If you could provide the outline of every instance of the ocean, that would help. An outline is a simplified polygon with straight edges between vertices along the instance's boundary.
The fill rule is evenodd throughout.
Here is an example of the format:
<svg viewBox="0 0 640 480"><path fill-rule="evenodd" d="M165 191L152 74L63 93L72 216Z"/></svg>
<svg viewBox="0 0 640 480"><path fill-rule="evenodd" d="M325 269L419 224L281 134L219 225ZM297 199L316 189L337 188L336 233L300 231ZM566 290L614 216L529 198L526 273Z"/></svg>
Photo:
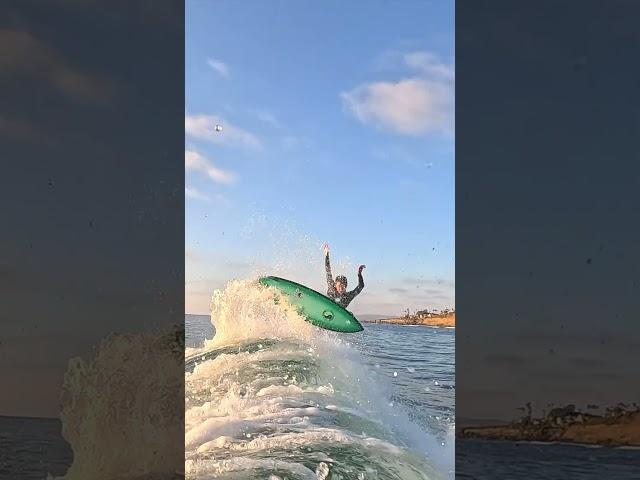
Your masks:
<svg viewBox="0 0 640 480"><path fill-rule="evenodd" d="M49 474L56 476L64 474L74 458L70 447L61 434L62 424L59 419L41 418L8 417L0 416L0 479L5 480L13 479L38 480L46 479Z"/></svg>
<svg viewBox="0 0 640 480"><path fill-rule="evenodd" d="M185 366L186 396L185 466L187 478L291 480L295 479L360 480L453 478L455 452L456 478L482 480L507 479L640 479L640 449L553 444L501 442L470 439L453 442L455 393L454 329L367 324L363 332L346 336L316 329L289 312L282 311L240 282L214 295L213 312L219 331L215 330L209 316L185 316L187 353ZM0 417L0 479L96 478L81 472L103 472L112 460L107 451L119 452L117 437L112 443L96 445L94 437L75 439L79 449L75 455L61 434L62 424L58 419ZM139 386L157 367L145 372L144 364L161 362L163 357L140 356L130 371L125 368L134 352L154 352L155 338L114 337L99 348L108 363L94 363L97 378L113 378L114 383ZM149 443L141 442L124 471L154 463L154 459L144 457ZM67 410L69 421L78 426L87 412ZM71 398L82 399L88 390L81 383ZM73 464L85 468L70 477L66 470ZM163 377L145 387L145 391L156 389ZM137 472L117 478L140 478ZM122 359L110 351L122 352L128 352ZM135 429L138 423L126 424L124 428ZM116 419L108 417L109 429ZM158 432L168 431L163 423Z"/></svg>
<svg viewBox="0 0 640 480"><path fill-rule="evenodd" d="M479 480L511 479L516 480L543 479L554 480L576 479L595 480L606 479L617 480L639 478L640 450L636 449L581 446L575 445L501 442L470 439L457 442L456 457L456 478ZM12 480L18 478L28 480L41 480L50 476L63 476L72 461L73 455L69 446L61 436L61 422L56 419L0 417L0 479ZM202 323L196 320L194 324Z"/></svg>
<svg viewBox="0 0 640 480"><path fill-rule="evenodd" d="M632 448L617 448L554 443L550 444L466 439L456 441L456 479L485 480L507 479L512 480L531 480L535 479L556 480L578 479L585 480L605 480L640 479L640 449Z"/></svg>
<svg viewBox="0 0 640 480"><path fill-rule="evenodd" d="M185 470L187 478L294 480L299 479L407 480L453 478L454 451L455 333L454 329L371 324L365 324L365 331L354 334L338 334L314 327L283 306L274 304L268 292L244 282L234 282L214 295L212 316L186 316L186 395Z"/></svg>

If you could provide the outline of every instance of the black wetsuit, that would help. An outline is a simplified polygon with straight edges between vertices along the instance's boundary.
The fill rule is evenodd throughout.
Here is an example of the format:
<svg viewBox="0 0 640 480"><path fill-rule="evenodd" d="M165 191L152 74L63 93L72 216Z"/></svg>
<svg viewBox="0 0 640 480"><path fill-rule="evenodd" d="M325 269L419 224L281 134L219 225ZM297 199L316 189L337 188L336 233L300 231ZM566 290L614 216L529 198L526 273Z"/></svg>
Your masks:
<svg viewBox="0 0 640 480"><path fill-rule="evenodd" d="M364 287L363 277L361 272L358 273L358 278L359 282L357 287L351 291L345 292L341 295L337 292L334 279L333 278L330 265L329 255L327 254L325 259L325 263L328 287L327 296L342 306L346 308L351 301L361 292Z"/></svg>

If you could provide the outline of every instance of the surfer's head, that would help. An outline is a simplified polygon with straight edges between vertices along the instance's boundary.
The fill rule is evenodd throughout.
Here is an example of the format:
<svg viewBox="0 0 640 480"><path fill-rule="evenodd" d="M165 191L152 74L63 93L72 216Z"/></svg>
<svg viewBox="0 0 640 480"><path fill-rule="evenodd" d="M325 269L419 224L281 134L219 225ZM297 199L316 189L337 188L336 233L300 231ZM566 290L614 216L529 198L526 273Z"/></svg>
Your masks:
<svg viewBox="0 0 640 480"><path fill-rule="evenodd" d="M335 282L336 289L339 294L343 294L346 290L347 286L347 279L344 275L340 275L336 277Z"/></svg>

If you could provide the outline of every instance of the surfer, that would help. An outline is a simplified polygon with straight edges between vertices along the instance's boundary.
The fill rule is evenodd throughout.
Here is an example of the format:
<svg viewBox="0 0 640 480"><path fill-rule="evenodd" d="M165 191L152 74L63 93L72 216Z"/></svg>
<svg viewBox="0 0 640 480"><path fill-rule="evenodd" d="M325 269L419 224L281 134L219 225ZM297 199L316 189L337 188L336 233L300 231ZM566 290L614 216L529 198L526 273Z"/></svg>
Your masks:
<svg viewBox="0 0 640 480"><path fill-rule="evenodd" d="M327 242L323 246L325 257L325 264L328 287L327 296L343 307L346 308L351 301L361 292L364 287L362 272L366 265L360 265L358 269L358 286L354 289L350 291L346 291L347 285L347 278L342 275L337 276L334 281L332 274L329 257L329 246Z"/></svg>

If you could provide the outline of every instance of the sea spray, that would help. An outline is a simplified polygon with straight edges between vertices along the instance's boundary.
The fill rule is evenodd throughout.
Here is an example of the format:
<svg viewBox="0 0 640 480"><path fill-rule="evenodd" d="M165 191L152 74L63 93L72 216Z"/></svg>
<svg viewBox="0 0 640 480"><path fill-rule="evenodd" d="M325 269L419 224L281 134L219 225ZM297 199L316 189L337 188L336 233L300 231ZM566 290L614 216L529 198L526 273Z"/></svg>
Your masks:
<svg viewBox="0 0 640 480"><path fill-rule="evenodd" d="M73 449L73 463L63 478L67 480L93 479L98 480L157 478L175 478L184 465L181 450L176 448L175 439L181 438L184 427L184 412L182 398L184 387L184 329L176 326L167 332L156 334L113 334L103 340L94 359L89 362L79 358L70 360L61 396L63 435Z"/></svg>
<svg viewBox="0 0 640 480"><path fill-rule="evenodd" d="M308 323L289 305L285 301L278 305L274 300L274 290L264 288L254 281L237 281L230 281L225 290L216 290L212 296L211 307L211 315L216 331L214 338L205 343L205 349L210 349L227 344L259 338L313 338L317 333L317 329Z"/></svg>
<svg viewBox="0 0 640 480"><path fill-rule="evenodd" d="M187 478L245 479L384 479L405 480L443 478L432 465L442 463L443 450L436 439L411 422L401 409L390 406L381 378L367 368L361 354L348 343L348 337L316 328L306 322L286 302L274 303L272 291L252 281L235 281L213 295L210 314L217 334L201 348L188 350L186 362L185 471Z"/></svg>

